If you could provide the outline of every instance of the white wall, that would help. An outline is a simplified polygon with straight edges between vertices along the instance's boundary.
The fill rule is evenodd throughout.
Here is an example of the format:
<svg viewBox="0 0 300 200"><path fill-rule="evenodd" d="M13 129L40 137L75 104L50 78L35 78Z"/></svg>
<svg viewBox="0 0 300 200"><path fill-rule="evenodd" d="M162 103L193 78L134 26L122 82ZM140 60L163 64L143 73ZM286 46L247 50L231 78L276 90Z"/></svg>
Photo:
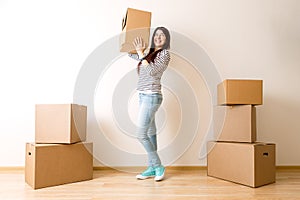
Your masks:
<svg viewBox="0 0 300 200"><path fill-rule="evenodd" d="M299 125L300 101L299 57L300 49L300 2L296 0L198 0L180 1L168 0L162 1L156 0L148 1L144 0L76 1L33 1L1 0L0 5L0 85L2 94L1 103L2 107L0 118L1 122L0 131L2 142L0 149L0 166L24 166L24 158L25 142L34 141L34 104L39 103L68 103L73 102L73 95L74 85L81 66L90 54L105 41L120 33L120 25L123 14L127 7L148 10L152 12L152 27L163 25L171 30L185 35L196 43L203 47L219 72L222 78L259 78L264 80L264 105L258 107L257 117L258 129L258 137L260 141L273 142L277 144L277 165L300 165ZM207 101L208 95L204 83L205 77L185 78L194 84L193 88L197 91L202 88L203 94L194 94L198 98L202 98L203 102L198 105L202 110L200 119L202 123L195 139L181 158L171 164L177 165L205 165L205 160L199 160L199 153L202 136L207 130L211 110L209 106L205 109L205 105L209 105ZM106 134L119 146L135 153L143 150L134 141L127 143L131 139L119 140L110 131L114 130L114 124L109 120ZM124 57L112 64L112 68L121 62L125 69L130 70L135 63ZM180 58L174 59L170 70L190 65ZM178 117L180 112L174 96L166 94L169 102L174 101L174 116ZM161 112L166 122L173 115L165 104ZM133 96L129 115L134 119L136 110ZM162 146L167 144L171 136L167 135L159 141ZM182 76L188 76L192 72L181 70ZM127 165L127 161L120 161L119 165Z"/></svg>

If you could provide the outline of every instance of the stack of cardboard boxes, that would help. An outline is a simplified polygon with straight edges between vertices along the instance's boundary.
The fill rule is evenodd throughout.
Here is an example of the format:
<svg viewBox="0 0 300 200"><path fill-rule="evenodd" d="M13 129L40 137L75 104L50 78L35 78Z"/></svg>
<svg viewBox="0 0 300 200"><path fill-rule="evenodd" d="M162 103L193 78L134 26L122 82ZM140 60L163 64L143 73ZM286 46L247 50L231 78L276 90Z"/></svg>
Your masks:
<svg viewBox="0 0 300 200"><path fill-rule="evenodd" d="M275 144L268 143L256 142L256 106L263 104L262 80L242 80L233 79L224 81L218 85L218 105L214 109L214 130L216 141L208 142L207 148L208 154L207 159L208 175L230 181L253 187L257 187L275 182Z"/></svg>
<svg viewBox="0 0 300 200"><path fill-rule="evenodd" d="M80 181L92 179L93 173L93 144L90 142L86 142L87 108L85 106L74 104L40 104L35 106L35 143L27 143L26 146L25 169L25 180L29 185L35 189Z"/></svg>

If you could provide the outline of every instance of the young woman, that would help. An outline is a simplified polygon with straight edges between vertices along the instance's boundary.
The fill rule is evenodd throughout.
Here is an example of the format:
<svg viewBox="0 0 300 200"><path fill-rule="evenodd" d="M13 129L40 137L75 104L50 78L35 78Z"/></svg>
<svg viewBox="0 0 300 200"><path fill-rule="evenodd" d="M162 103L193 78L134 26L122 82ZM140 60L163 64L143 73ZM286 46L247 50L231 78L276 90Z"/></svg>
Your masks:
<svg viewBox="0 0 300 200"><path fill-rule="evenodd" d="M145 55L145 44L141 38L136 38L133 43L133 44L138 54L129 54L130 57L137 59L140 61L137 67L138 79L137 89L139 93L139 107L137 134L138 139L145 149L148 155L148 168L143 172L135 177L138 179L145 179L153 176L156 181L160 181L164 178L165 170L164 166L161 163L161 161L157 152L157 139L155 119L155 114L162 103L161 82L161 78L168 65L170 59L170 55L168 50L170 47L170 35L168 30L162 26L155 29L155 30L153 35L149 52Z"/></svg>

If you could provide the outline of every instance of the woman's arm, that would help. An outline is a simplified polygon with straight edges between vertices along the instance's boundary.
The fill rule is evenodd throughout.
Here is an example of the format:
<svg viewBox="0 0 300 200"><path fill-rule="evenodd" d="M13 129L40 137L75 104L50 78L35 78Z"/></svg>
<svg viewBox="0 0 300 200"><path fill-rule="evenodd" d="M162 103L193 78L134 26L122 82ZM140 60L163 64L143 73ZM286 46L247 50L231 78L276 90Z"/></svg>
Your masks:
<svg viewBox="0 0 300 200"><path fill-rule="evenodd" d="M170 55L168 50L165 49L163 50L157 54L157 56L154 60L154 61L149 64L145 66L146 71L152 76L154 76L159 73L163 72L167 67L169 63L170 59Z"/></svg>
<svg viewBox="0 0 300 200"><path fill-rule="evenodd" d="M146 47L145 43L141 37L137 37L133 42L133 44L137 53L138 59L139 60L142 62L142 65L147 65L149 64L148 61L143 59L145 56L144 51L146 48Z"/></svg>

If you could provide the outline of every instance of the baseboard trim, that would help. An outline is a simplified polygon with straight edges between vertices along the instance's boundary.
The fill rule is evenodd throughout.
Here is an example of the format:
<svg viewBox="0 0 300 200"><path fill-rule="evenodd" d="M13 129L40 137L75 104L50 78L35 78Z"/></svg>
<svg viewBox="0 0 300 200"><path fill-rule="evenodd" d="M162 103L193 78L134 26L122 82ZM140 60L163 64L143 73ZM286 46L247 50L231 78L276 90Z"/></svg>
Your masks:
<svg viewBox="0 0 300 200"><path fill-rule="evenodd" d="M94 166L93 168L95 171L100 170L111 170L115 169L120 170L124 170L124 171L132 169L143 169L146 167L136 166L132 166L126 167L122 166L116 167L98 166ZM207 166L167 166L166 168L168 169L177 170L207 170ZM296 165L291 165L293 166L276 166L276 169L299 169L300 171L300 166Z"/></svg>
<svg viewBox="0 0 300 200"><path fill-rule="evenodd" d="M23 172L25 169L25 167L0 167L0 173L6 173L6 172L10 173L19 172Z"/></svg>
<svg viewBox="0 0 300 200"><path fill-rule="evenodd" d="M94 171L105 170L115 170L130 171L134 169L143 169L146 167L138 166L120 166L116 167L100 166L94 166L93 169ZM167 166L166 168L170 170L207 170L207 166ZM1 167L0 165L0 172L11 171L24 171L25 169L25 167L21 166L5 166ZM288 170L289 168L290 170L295 169L300 170L300 165L289 165L287 166L276 166L276 168L277 170L284 169Z"/></svg>
<svg viewBox="0 0 300 200"><path fill-rule="evenodd" d="M296 165L298 166L276 166L276 169L300 169L300 166Z"/></svg>
<svg viewBox="0 0 300 200"><path fill-rule="evenodd" d="M145 166L118 166L114 167L100 166L94 166L93 168L95 171L100 170L119 170L126 171L139 170L145 169ZM205 170L208 168L205 166L166 166L167 169L172 170Z"/></svg>
<svg viewBox="0 0 300 200"><path fill-rule="evenodd" d="M94 166L93 169L94 171L107 170L117 170L126 171L141 170L145 169L145 166L117 166L113 167L103 166ZM167 166L166 168L170 170L205 170L208 168L205 166ZM21 167L0 167L0 171L20 171L25 170L25 167L19 166ZM299 167L300 169L300 166Z"/></svg>

